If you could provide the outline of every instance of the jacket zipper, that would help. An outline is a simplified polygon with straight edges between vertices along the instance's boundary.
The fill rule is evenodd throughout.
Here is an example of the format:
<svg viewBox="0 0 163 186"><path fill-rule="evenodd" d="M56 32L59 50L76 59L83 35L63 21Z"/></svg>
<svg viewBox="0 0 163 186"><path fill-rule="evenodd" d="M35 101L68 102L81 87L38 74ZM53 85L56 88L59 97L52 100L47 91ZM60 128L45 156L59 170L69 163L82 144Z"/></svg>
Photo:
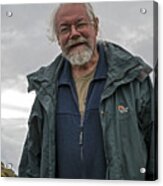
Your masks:
<svg viewBox="0 0 163 186"><path fill-rule="evenodd" d="M87 94L85 102L85 108L84 113L82 116L80 113L80 129L79 138L80 152L80 156L82 163L84 160L84 122L85 116L87 105L88 97L92 81L91 81L89 85Z"/></svg>
<svg viewBox="0 0 163 186"><path fill-rule="evenodd" d="M84 127L83 123L84 115L82 119L81 117L80 128L79 138L80 152L80 156L82 162L84 159L83 147L84 143L83 141L84 139Z"/></svg>

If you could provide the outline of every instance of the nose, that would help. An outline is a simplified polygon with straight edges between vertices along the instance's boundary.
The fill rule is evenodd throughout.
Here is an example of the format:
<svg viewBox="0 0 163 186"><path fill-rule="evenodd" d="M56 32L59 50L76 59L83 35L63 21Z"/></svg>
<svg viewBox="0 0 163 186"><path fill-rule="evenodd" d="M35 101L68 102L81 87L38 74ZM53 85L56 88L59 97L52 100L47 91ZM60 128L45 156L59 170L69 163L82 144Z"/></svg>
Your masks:
<svg viewBox="0 0 163 186"><path fill-rule="evenodd" d="M75 26L76 25L71 25L71 29L70 36L69 35L70 39L74 39L80 37L80 32L78 32L78 31Z"/></svg>

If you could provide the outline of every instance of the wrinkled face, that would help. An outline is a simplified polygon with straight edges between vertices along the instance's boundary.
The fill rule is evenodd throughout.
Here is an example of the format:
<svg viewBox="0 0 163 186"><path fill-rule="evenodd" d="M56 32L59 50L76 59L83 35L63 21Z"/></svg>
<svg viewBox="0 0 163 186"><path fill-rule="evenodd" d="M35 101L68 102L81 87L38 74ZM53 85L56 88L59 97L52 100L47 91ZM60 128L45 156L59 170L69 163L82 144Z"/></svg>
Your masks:
<svg viewBox="0 0 163 186"><path fill-rule="evenodd" d="M83 4L65 4L60 7L56 15L55 24L56 22L56 32L58 40L58 42L61 48L63 55L69 60L72 65L83 65L90 61L90 60L94 53L96 46L96 38L98 30L97 28L98 26L98 19L91 20L89 16L88 15L86 8Z"/></svg>

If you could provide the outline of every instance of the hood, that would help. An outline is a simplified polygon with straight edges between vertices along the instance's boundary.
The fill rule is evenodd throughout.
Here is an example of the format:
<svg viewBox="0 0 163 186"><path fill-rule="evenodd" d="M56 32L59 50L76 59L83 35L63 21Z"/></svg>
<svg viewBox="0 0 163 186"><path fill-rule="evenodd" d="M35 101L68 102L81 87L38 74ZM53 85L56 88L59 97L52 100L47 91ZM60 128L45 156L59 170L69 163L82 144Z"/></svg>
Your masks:
<svg viewBox="0 0 163 186"><path fill-rule="evenodd" d="M114 93L117 88L123 84L126 84L135 80L136 79L140 82L142 82L147 78L149 74L152 70L152 68L145 63L141 58L133 55L118 45L106 42L103 42L103 43L107 57L106 58L108 62L108 67L107 80L104 89L101 99L101 101L110 96Z"/></svg>
<svg viewBox="0 0 163 186"><path fill-rule="evenodd" d="M125 78L128 76L130 79L133 74L138 80L143 81L149 74L152 70L152 68L143 61L140 57L136 56L135 56L123 48L118 45L111 43L105 42L104 40L103 44L105 49L105 53L106 53L109 66L108 70L108 74L110 82L117 81Z"/></svg>
<svg viewBox="0 0 163 186"><path fill-rule="evenodd" d="M28 92L35 90L37 92L40 88L41 87L47 87L49 85L53 84L55 81L57 76L56 76L59 72L61 66L63 62L63 58L61 54L50 64L50 65L42 67L39 70L28 75L27 74L28 86Z"/></svg>
<svg viewBox="0 0 163 186"><path fill-rule="evenodd" d="M107 75L108 77L107 86L113 83L114 82L120 82L129 81L135 78L136 78L140 81L143 81L149 74L152 70L150 66L149 66L139 57L134 56L123 48L115 44L109 42L103 41L99 41L98 44L103 46L108 64L108 71ZM59 72L63 63L64 58L63 57L61 53L50 65L46 67L42 67L37 71L33 73L28 75L27 77L29 85L28 88L28 92L34 90L37 92L41 87L45 88L49 87L56 82L58 75Z"/></svg>

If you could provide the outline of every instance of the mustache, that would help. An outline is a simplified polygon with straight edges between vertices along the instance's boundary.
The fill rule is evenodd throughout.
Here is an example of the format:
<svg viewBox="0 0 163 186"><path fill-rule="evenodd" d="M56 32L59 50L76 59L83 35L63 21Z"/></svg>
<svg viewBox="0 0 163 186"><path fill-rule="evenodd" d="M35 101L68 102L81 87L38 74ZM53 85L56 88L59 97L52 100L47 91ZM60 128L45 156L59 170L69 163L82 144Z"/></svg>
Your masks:
<svg viewBox="0 0 163 186"><path fill-rule="evenodd" d="M84 44L88 45L88 43L86 39L82 37L78 37L80 38L69 40L68 42L65 46L66 49L68 49L74 46L75 45L84 43Z"/></svg>

